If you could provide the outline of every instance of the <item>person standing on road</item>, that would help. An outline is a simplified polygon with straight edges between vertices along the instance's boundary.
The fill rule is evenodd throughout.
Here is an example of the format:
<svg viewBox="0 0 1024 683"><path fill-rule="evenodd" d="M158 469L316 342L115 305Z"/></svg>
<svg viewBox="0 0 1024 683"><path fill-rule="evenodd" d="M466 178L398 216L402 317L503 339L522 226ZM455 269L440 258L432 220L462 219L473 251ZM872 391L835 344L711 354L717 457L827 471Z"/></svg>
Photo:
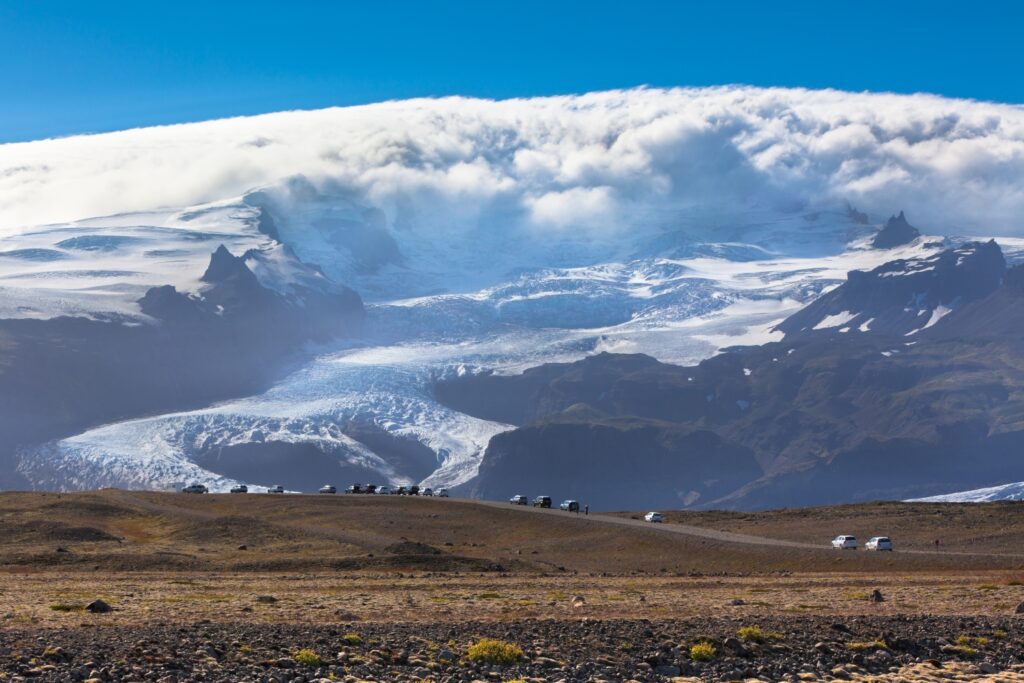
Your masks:
<svg viewBox="0 0 1024 683"><path fill-rule="evenodd" d="M589 514L589 505L585 505L584 508L585 516L588 516Z"/></svg>

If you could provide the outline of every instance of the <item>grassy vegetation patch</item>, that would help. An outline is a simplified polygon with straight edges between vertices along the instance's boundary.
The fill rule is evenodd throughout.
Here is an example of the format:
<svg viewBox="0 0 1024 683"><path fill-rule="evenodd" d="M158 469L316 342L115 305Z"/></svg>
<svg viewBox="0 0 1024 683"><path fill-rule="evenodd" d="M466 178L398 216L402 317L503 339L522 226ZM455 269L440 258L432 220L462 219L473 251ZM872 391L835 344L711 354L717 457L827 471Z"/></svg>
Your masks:
<svg viewBox="0 0 1024 683"><path fill-rule="evenodd" d="M350 632L343 635L340 639L346 644L352 646L356 646L362 644L363 640L359 634L352 632Z"/></svg>
<svg viewBox="0 0 1024 683"><path fill-rule="evenodd" d="M690 649L690 659L694 661L712 661L717 655L717 650L712 643L704 641L694 644Z"/></svg>
<svg viewBox="0 0 1024 683"><path fill-rule="evenodd" d="M66 603L54 603L49 606L51 610L58 612L62 612L66 613L71 612L85 612L85 606L83 605Z"/></svg>
<svg viewBox="0 0 1024 683"><path fill-rule="evenodd" d="M470 661L489 664L512 664L518 662L523 656L523 650L514 644L495 639L483 638L468 646L467 657Z"/></svg>
<svg viewBox="0 0 1024 683"><path fill-rule="evenodd" d="M300 649L295 652L293 657L299 665L312 668L321 666L323 662L320 656L314 651L310 649Z"/></svg>
<svg viewBox="0 0 1024 683"><path fill-rule="evenodd" d="M851 642L847 644L847 649L856 652L860 652L889 649L887 645L883 640L877 640L873 641L859 641Z"/></svg>
<svg viewBox="0 0 1024 683"><path fill-rule="evenodd" d="M761 643L766 640L766 636L760 627L755 625L756 626L745 626L738 629L737 634L740 639L748 642Z"/></svg>
<svg viewBox="0 0 1024 683"><path fill-rule="evenodd" d="M956 640L956 646L964 646L974 648L985 647L990 643L989 638L985 637L978 637L966 635L960 635Z"/></svg>

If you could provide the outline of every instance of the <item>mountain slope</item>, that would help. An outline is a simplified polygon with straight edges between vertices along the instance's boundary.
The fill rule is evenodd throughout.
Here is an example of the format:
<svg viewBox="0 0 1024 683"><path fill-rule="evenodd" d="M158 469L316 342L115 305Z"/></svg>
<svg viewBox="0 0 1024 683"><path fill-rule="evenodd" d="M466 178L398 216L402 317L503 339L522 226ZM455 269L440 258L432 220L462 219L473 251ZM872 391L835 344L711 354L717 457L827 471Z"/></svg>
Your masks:
<svg viewBox="0 0 1024 683"><path fill-rule="evenodd" d="M301 305L262 285L241 257L235 257L222 245L214 252L196 294L181 293L171 285L150 288L138 303L148 323L122 319L94 320L70 317L0 320L0 462L5 464L3 486L23 485L25 472L32 468L35 485L61 478L56 472L47 473L38 461L33 468L17 459L18 446L68 435L89 426L157 412L183 409L257 391L279 376L289 358L304 343L357 332L363 316L362 304L356 292L332 284L319 291L307 290Z"/></svg>
<svg viewBox="0 0 1024 683"><path fill-rule="evenodd" d="M783 342L735 349L690 367L671 366L649 358L599 355L572 364L545 366L516 376L470 375L441 382L437 396L473 414L492 414L522 426L491 441L473 491L495 496L520 464L520 487L547 488L549 473L602 509L637 502L614 475L594 485L590 462L619 461L610 472L657 471L642 492L650 506L709 505L748 508L884 498L903 498L1010 480L1024 472L1019 456L1024 443L1024 351L1019 342L1024 328L1010 333L960 324L958 317L995 316L1024 307L1024 289L1017 288L1019 269L1012 269L1001 285L1002 256L994 242L947 250L933 261L939 275L923 277L905 262L893 263L866 274L852 275L848 283L823 296L829 306L858 304L860 315L873 314L887 324L856 334L837 332L788 335ZM620 429L653 429L668 444L672 434L702 431L715 435L714 446L676 442L666 457L645 449L625 448L613 438L585 438L610 424ZM921 334L906 338L902 309L908 295L925 302L971 301ZM786 321L798 332L829 312L818 300ZM749 452L759 467L754 473L719 452ZM566 471L579 473L576 482L562 477ZM718 484L736 487L723 493Z"/></svg>

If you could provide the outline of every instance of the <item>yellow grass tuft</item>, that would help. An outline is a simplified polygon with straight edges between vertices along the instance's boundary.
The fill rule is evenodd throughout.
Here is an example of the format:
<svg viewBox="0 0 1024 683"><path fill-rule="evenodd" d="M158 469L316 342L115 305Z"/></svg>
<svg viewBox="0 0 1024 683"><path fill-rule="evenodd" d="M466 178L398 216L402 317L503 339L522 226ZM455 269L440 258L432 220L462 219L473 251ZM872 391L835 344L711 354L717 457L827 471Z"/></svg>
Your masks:
<svg viewBox="0 0 1024 683"><path fill-rule="evenodd" d="M512 664L518 662L523 656L522 649L511 643L499 640L487 638L482 638L468 647L467 658L471 661L490 664Z"/></svg>

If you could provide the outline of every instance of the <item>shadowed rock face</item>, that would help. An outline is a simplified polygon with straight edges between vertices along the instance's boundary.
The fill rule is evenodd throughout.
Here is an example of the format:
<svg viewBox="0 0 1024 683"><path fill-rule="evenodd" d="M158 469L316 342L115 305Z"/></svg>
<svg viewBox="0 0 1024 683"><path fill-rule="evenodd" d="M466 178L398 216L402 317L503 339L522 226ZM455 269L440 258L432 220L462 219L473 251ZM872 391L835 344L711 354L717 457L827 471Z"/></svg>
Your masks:
<svg viewBox="0 0 1024 683"><path fill-rule="evenodd" d="M880 249L887 249L909 243L916 239L920 236L920 232L907 222L903 210L898 215L890 217L884 226L875 236L872 241L872 247Z"/></svg>
<svg viewBox="0 0 1024 683"><path fill-rule="evenodd" d="M214 253L202 281L207 283L198 297L188 296L169 286L151 288L139 302L142 312L154 319L153 325L127 325L121 320L100 321L66 317L47 320L0 320L0 489L23 485L11 462L19 444L56 439L99 424L160 412L200 407L221 399L259 392L278 376L302 343L357 333L364 313L356 292L333 284L329 292L308 292L301 306L262 286L242 260L221 247Z"/></svg>
<svg viewBox="0 0 1024 683"><path fill-rule="evenodd" d="M946 252L934 262L940 277L906 276L923 300L946 301L959 296L962 302L930 327L908 338L895 323L864 332L797 334L780 343L731 350L691 368L663 364L645 356L597 355L576 363L542 366L517 376L469 376L447 379L437 389L438 398L463 411L521 426L491 439L473 491L495 499L523 491L588 498L595 510L679 505L757 508L922 496L1023 479L1024 437L1024 275L1012 268L1002 284L1003 256L994 242ZM898 261L867 274L881 291L875 315L884 319L888 292L906 296L908 282L894 289L880 273L905 271ZM822 299L838 298L845 304L861 293L855 277ZM790 320L817 306L816 302Z"/></svg>

